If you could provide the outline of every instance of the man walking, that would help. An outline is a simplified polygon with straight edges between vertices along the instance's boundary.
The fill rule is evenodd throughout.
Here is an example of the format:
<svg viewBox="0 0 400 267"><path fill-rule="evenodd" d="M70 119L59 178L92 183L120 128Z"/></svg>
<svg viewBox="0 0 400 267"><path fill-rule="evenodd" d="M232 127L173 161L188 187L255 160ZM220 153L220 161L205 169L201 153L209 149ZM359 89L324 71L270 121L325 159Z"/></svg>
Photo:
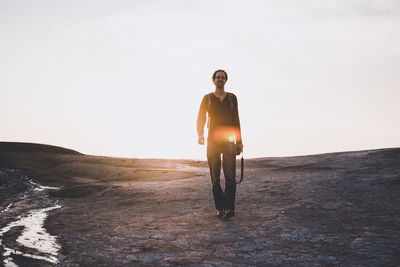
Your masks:
<svg viewBox="0 0 400 267"><path fill-rule="evenodd" d="M204 146L204 127L206 120L206 113L208 113L208 120L207 157L212 184L212 189L217 215L224 218L229 218L234 216L236 188L236 155L240 154L243 148L241 136L237 97L232 93L226 92L224 88L225 84L228 79L227 71L221 70L216 70L213 74L212 79L215 86L215 91L204 96L201 103L197 120L198 143ZM221 157L222 153L222 163L225 180L225 192L223 192L220 183Z"/></svg>

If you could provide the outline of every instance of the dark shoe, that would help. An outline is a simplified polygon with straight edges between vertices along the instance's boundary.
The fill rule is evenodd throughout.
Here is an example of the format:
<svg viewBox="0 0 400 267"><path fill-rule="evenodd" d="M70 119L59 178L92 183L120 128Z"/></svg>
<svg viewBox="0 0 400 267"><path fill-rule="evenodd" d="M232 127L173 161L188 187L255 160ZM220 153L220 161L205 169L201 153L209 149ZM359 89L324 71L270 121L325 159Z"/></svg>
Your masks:
<svg viewBox="0 0 400 267"><path fill-rule="evenodd" d="M223 218L227 219L232 217L236 215L235 214L233 210L227 210L223 216Z"/></svg>
<svg viewBox="0 0 400 267"><path fill-rule="evenodd" d="M217 213L218 218L219 217L223 217L224 215L224 211L222 210L218 210Z"/></svg>

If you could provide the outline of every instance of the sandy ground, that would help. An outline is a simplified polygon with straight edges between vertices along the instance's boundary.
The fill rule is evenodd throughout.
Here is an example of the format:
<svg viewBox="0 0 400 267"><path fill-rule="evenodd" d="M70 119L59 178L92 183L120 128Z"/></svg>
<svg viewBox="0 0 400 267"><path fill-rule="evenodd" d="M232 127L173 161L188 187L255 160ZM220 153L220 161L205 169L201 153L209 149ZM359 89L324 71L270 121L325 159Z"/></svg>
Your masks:
<svg viewBox="0 0 400 267"><path fill-rule="evenodd" d="M11 168L21 170L36 182L46 185L62 187L57 191L50 191L45 195L48 202L58 200L62 207L51 211L45 225L48 232L56 237L61 246L58 266L178 266L263 266L267 265L300 266L397 266L400 262L400 148L315 155L298 157L264 158L246 160L245 180L238 186L236 200L236 216L228 220L221 219L216 216L211 191L211 184L206 162L183 160L158 160L124 159L89 156L69 151L27 151L22 148L13 151L12 147L2 148L0 143L0 168ZM46 202L43 198L41 202L21 203L0 215L0 227L4 227L17 215ZM26 192L27 188L13 179L14 183L9 183L15 192L6 194L9 190L0 190L0 211L6 207L10 199ZM13 255L14 262L21 266L53 266L48 262ZM21 229L14 229L5 239L9 245L14 241Z"/></svg>

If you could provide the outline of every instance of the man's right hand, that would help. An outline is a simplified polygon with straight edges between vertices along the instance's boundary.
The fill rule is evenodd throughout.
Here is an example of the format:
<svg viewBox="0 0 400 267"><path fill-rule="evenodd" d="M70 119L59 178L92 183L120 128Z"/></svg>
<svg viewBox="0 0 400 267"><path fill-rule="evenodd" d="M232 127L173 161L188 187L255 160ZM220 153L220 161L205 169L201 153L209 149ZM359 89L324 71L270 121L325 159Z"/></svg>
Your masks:
<svg viewBox="0 0 400 267"><path fill-rule="evenodd" d="M198 144L203 145L204 145L204 141L205 141L203 136L199 136L198 139Z"/></svg>

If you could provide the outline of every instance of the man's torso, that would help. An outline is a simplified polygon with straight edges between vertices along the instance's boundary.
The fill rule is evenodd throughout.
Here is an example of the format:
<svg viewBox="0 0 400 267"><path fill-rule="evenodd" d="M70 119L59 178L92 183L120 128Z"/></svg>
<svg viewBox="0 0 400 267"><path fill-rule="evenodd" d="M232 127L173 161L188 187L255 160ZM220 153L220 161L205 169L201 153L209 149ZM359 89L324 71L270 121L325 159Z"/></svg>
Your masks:
<svg viewBox="0 0 400 267"><path fill-rule="evenodd" d="M217 141L225 141L232 142L233 130L234 125L233 116L233 101L234 95L226 91L225 96L218 97L213 93L208 94L208 101L210 101L208 104L208 112L210 121L208 137L208 140Z"/></svg>

